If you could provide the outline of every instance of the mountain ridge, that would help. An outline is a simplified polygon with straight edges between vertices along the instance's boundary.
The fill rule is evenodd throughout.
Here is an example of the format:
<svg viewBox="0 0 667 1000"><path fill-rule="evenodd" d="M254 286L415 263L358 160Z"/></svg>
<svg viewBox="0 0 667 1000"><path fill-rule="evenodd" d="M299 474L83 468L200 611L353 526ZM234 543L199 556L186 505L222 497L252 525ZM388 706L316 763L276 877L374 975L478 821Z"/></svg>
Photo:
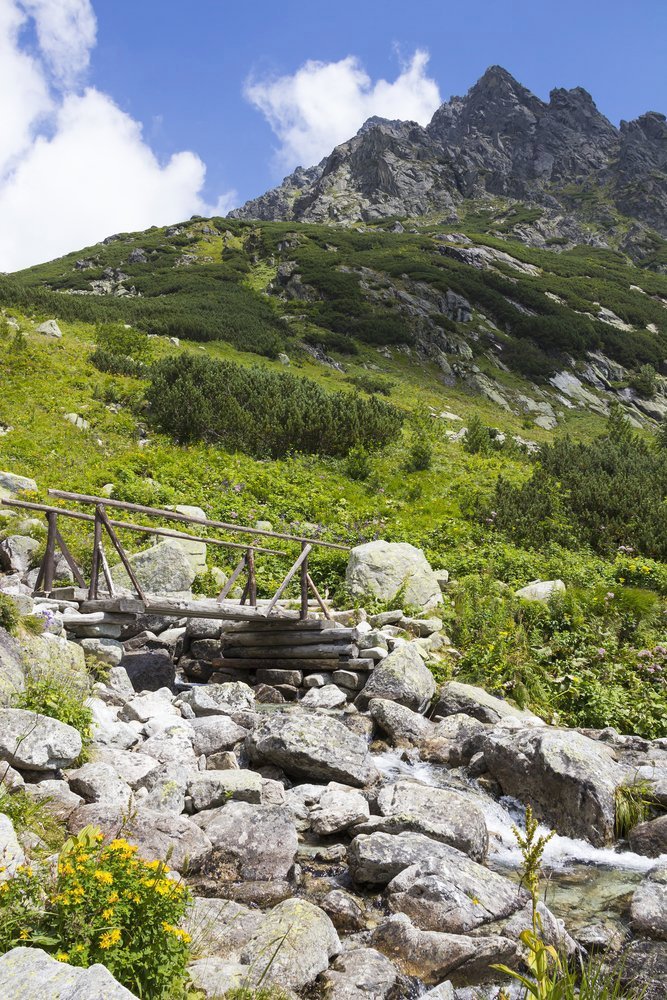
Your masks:
<svg viewBox="0 0 667 1000"><path fill-rule="evenodd" d="M392 218L416 218L437 213L454 222L465 199L502 197L537 204L580 222L591 222L601 227L623 224L622 215L667 236L667 122L663 114L653 110L616 127L598 110L591 95L583 87L552 89L548 103L540 99L500 66L491 66L463 97L454 96L437 109L428 125L370 117L353 137L337 146L316 166L298 168L279 185L230 213L230 218L350 224Z"/></svg>

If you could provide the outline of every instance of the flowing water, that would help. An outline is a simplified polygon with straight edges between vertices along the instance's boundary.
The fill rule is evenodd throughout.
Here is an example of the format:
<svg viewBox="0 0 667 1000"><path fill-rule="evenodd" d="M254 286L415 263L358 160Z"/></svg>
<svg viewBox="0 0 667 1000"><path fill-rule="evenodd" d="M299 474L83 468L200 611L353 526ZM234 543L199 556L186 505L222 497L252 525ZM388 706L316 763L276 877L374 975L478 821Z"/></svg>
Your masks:
<svg viewBox="0 0 667 1000"><path fill-rule="evenodd" d="M565 920L568 928L575 932L580 928L601 925L622 931L632 893L647 871L660 862L667 863L667 855L657 858L650 858L613 847L597 848L585 840L556 835L547 844L544 854L544 890L546 903L555 914ZM472 798L484 813L489 833L489 867L511 878L518 879L522 857L513 832L513 825L523 826L525 808L515 799L503 796L498 802L480 788L475 781L439 765L430 764L419 759L405 759L402 750L389 750L373 757L382 775L391 780L406 777L432 787L448 787ZM544 836L550 832L548 827L541 825L538 832Z"/></svg>

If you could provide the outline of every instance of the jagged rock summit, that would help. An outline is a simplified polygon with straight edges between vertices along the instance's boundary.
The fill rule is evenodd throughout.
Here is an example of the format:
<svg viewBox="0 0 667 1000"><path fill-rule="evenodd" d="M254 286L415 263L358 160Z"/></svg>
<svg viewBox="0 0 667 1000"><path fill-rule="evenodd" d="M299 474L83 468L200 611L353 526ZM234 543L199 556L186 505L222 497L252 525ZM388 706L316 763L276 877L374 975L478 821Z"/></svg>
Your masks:
<svg viewBox="0 0 667 1000"><path fill-rule="evenodd" d="M370 117L353 138L338 146L316 166L296 169L281 185L229 214L236 218L314 222L352 222L440 213L455 219L457 206L463 199L498 196L531 202L561 212L584 216L580 198L587 191L604 193L604 200L616 209L667 235L667 122L664 115L652 111L617 128L597 108L591 96L582 87L553 89L547 103L530 92L500 66L491 66L464 97L454 97L440 106L426 128L414 123ZM596 211L589 203L584 211Z"/></svg>

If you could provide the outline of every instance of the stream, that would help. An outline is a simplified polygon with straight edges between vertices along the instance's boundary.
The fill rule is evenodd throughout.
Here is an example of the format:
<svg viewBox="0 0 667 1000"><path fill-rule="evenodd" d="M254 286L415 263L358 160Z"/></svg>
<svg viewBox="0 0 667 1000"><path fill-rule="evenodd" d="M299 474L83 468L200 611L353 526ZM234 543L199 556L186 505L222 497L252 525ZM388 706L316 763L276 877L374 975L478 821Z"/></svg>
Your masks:
<svg viewBox="0 0 667 1000"><path fill-rule="evenodd" d="M667 863L667 854L653 859L618 847L598 848L586 841L555 834L547 844L543 859L543 899L555 915L564 920L568 929L575 934L585 927L590 935L592 928L599 928L601 936L617 933L624 935L627 924L627 914L632 894L646 872L659 863ZM377 766L386 779L408 778L433 787L446 787L471 797L484 813L489 833L488 867L510 878L519 880L522 857L512 829L515 824L523 828L525 809L516 799L506 796L497 801L481 788L476 781L440 765L427 763L418 758L406 759L403 750L388 750L373 757ZM550 831L547 826L540 825L539 834L546 836Z"/></svg>

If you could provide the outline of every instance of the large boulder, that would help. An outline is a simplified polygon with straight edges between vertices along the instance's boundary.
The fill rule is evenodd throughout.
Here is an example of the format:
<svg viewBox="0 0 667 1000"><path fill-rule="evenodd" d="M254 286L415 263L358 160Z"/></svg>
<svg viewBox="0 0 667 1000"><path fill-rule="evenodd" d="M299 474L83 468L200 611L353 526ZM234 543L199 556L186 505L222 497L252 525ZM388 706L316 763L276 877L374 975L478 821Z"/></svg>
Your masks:
<svg viewBox="0 0 667 1000"><path fill-rule="evenodd" d="M23 635L21 639L21 648L29 673L34 677L50 677L65 682L86 697L90 684L90 675L87 670L84 651L80 645L65 638L45 631L42 635Z"/></svg>
<svg viewBox="0 0 667 1000"><path fill-rule="evenodd" d="M196 574L188 554L177 544L171 540L166 540L129 557L129 561L142 587L147 593L155 595L189 595ZM132 590L132 584L126 571L120 564L112 567L112 575L114 583L117 587Z"/></svg>
<svg viewBox="0 0 667 1000"><path fill-rule="evenodd" d="M343 831L349 827L369 819L369 807L366 799L361 792L333 784L322 793L317 803L310 808L310 820L311 828L316 834L326 836Z"/></svg>
<svg viewBox="0 0 667 1000"><path fill-rule="evenodd" d="M223 806L198 813L193 820L203 830L214 847L203 867L202 876L210 881L211 890L218 894L251 902L285 896L289 893L287 880L291 876L298 846L297 832L290 810L284 806L269 806L233 801Z"/></svg>
<svg viewBox="0 0 667 1000"><path fill-rule="evenodd" d="M377 779L378 774L364 739L351 732L345 725L328 716L297 712L280 712L269 717L246 738L246 747L252 761L258 764L270 763L279 766L289 775L304 780L338 781L345 784L361 787Z"/></svg>
<svg viewBox="0 0 667 1000"><path fill-rule="evenodd" d="M192 938L192 951L200 957L219 956L231 961L239 962L241 950L258 930L263 921L264 917L261 911L244 906L231 900L195 896L182 925Z"/></svg>
<svg viewBox="0 0 667 1000"><path fill-rule="evenodd" d="M37 558L37 554L40 547L40 543L28 536L20 535L11 535L0 541L0 568L10 573L14 572L22 574L26 574L35 563Z"/></svg>
<svg viewBox="0 0 667 1000"><path fill-rule="evenodd" d="M407 832L392 834L381 832L375 832L371 834L360 834L354 837L348 849L348 864L352 878L358 883L374 885L382 885L388 883L406 868L421 862L456 865L469 863L476 864L460 851L444 843L435 841L421 833Z"/></svg>
<svg viewBox="0 0 667 1000"><path fill-rule="evenodd" d="M192 539L174 539L173 543L181 547L191 562L194 571L197 575L205 573L207 568L207 547L205 542L196 540ZM178 513L204 521L207 516L204 510L198 506L186 505L178 505L166 509L171 509ZM197 527L184 524L181 529L186 533L196 534Z"/></svg>
<svg viewBox="0 0 667 1000"><path fill-rule="evenodd" d="M19 843L10 817L0 812L0 884L12 877L17 867L25 862L24 851Z"/></svg>
<svg viewBox="0 0 667 1000"><path fill-rule="evenodd" d="M435 728L432 722L419 713L414 712L410 709L394 701L383 698L373 698L368 705L371 717L378 727L397 745L406 744L418 746L432 735Z"/></svg>
<svg viewBox="0 0 667 1000"><path fill-rule="evenodd" d="M384 1000L388 995L393 994L398 978L398 972L392 962L374 948L354 948L345 951L336 958L329 969L322 974L321 978L324 988L324 995L330 1000Z"/></svg>
<svg viewBox="0 0 667 1000"><path fill-rule="evenodd" d="M637 933L649 937L667 941L667 866L656 866L649 873L634 893L631 905L631 920L633 928Z"/></svg>
<svg viewBox="0 0 667 1000"><path fill-rule="evenodd" d="M313 982L317 976L328 968L330 959L342 950L337 932L329 916L317 906L303 899L292 898L282 902L271 910L242 952L242 961L251 967L254 981L260 980L293 990L301 990Z"/></svg>
<svg viewBox="0 0 667 1000"><path fill-rule="evenodd" d="M485 858L488 848L488 833L483 813L470 798L445 788L431 787L408 780L400 780L394 784L383 787L378 796L377 803L382 816L394 818L405 824L404 829L411 829L455 847L475 860L481 861Z"/></svg>
<svg viewBox="0 0 667 1000"><path fill-rule="evenodd" d="M119 664L124 668L133 686L136 691L156 691L163 687L173 687L175 680L175 666L169 651L165 649L154 649L125 652Z"/></svg>
<svg viewBox="0 0 667 1000"><path fill-rule="evenodd" d="M139 806L127 816L116 806L102 803L82 805L72 813L68 820L68 828L71 833L77 833L90 824L100 829L106 842L122 836L139 848L139 856L145 859L163 861L168 858L168 865L177 871L197 871L212 851L211 841L197 825L186 817L149 809Z"/></svg>
<svg viewBox="0 0 667 1000"><path fill-rule="evenodd" d="M25 683L24 669L19 642L0 627L0 705L8 704L14 696L23 690Z"/></svg>
<svg viewBox="0 0 667 1000"><path fill-rule="evenodd" d="M70 766L80 755L82 748L82 737L76 729L55 719L28 710L4 708L0 710L0 760L6 761L14 767L38 771L49 771Z"/></svg>
<svg viewBox="0 0 667 1000"><path fill-rule="evenodd" d="M357 706L363 709L367 707L371 699L379 698L394 701L414 711L421 712L427 708L436 690L436 684L433 676L414 645L407 643L399 646L376 665L356 702Z"/></svg>
<svg viewBox="0 0 667 1000"><path fill-rule="evenodd" d="M613 751L600 741L593 740L576 731L541 727L490 735L483 743L484 762L487 769L498 782L505 794L514 796L532 806L538 816L550 823L559 834L588 840L597 847L613 843L615 822L615 791L624 779L624 771L615 761Z"/></svg>
<svg viewBox="0 0 667 1000"><path fill-rule="evenodd" d="M394 914L383 922L374 930L371 940L372 945L396 962L405 974L418 977L428 984L436 984L448 977L454 985L468 985L489 980L498 975L489 967L494 963L512 963L516 955L516 944L509 939L497 936L477 937L421 930L414 927L405 914Z"/></svg>
<svg viewBox="0 0 667 1000"><path fill-rule="evenodd" d="M631 942L624 953L621 971L621 976L627 985L638 991L643 1000L664 1000L667 996L667 942L648 939L636 939Z"/></svg>
<svg viewBox="0 0 667 1000"><path fill-rule="evenodd" d="M434 930L456 934L467 933L491 922L505 919L520 911L529 898L527 892L508 879L468 859L455 861L442 857L410 866L398 874L388 885L387 892L389 906L393 911L405 913L415 925L424 930Z"/></svg>
<svg viewBox="0 0 667 1000"><path fill-rule="evenodd" d="M79 968L56 960L41 949L29 947L17 947L0 956L0 996L20 1000L137 1000L136 996L117 981L104 965L94 964L87 968Z"/></svg>
<svg viewBox="0 0 667 1000"><path fill-rule="evenodd" d="M551 598L557 594L564 593L566 589L564 582L559 579L544 581L535 581L528 585L516 591L514 595L524 600L544 603L548 603Z"/></svg>
<svg viewBox="0 0 667 1000"><path fill-rule="evenodd" d="M49 319L36 327L36 332L41 334L44 336L60 339L63 335L58 323L55 319Z"/></svg>
<svg viewBox="0 0 667 1000"><path fill-rule="evenodd" d="M5 471L0 471L0 499L10 499L25 491L30 492L37 492L37 485L35 480L29 478Z"/></svg>
<svg viewBox="0 0 667 1000"><path fill-rule="evenodd" d="M652 820L646 821L635 826L629 833L630 848L637 853L650 857L658 857L663 854L667 854L667 813Z"/></svg>
<svg viewBox="0 0 667 1000"><path fill-rule="evenodd" d="M385 603L397 598L402 604L430 608L442 602L442 595L438 581L422 550L408 543L390 543L383 540L377 540L352 548L346 572L346 582L351 593L358 597L374 597Z"/></svg>
<svg viewBox="0 0 667 1000"><path fill-rule="evenodd" d="M70 789L89 803L95 803L99 802L105 805L115 805L122 809L128 809L132 799L132 789L119 775L112 765L104 762L87 762L81 767L69 773L67 777Z"/></svg>
<svg viewBox="0 0 667 1000"><path fill-rule="evenodd" d="M543 721L529 711L518 708L478 687L457 681L448 681L441 687L438 700L434 708L433 717L437 719L457 714L465 714L485 723L496 723L506 719L516 719L524 725L544 725Z"/></svg>

